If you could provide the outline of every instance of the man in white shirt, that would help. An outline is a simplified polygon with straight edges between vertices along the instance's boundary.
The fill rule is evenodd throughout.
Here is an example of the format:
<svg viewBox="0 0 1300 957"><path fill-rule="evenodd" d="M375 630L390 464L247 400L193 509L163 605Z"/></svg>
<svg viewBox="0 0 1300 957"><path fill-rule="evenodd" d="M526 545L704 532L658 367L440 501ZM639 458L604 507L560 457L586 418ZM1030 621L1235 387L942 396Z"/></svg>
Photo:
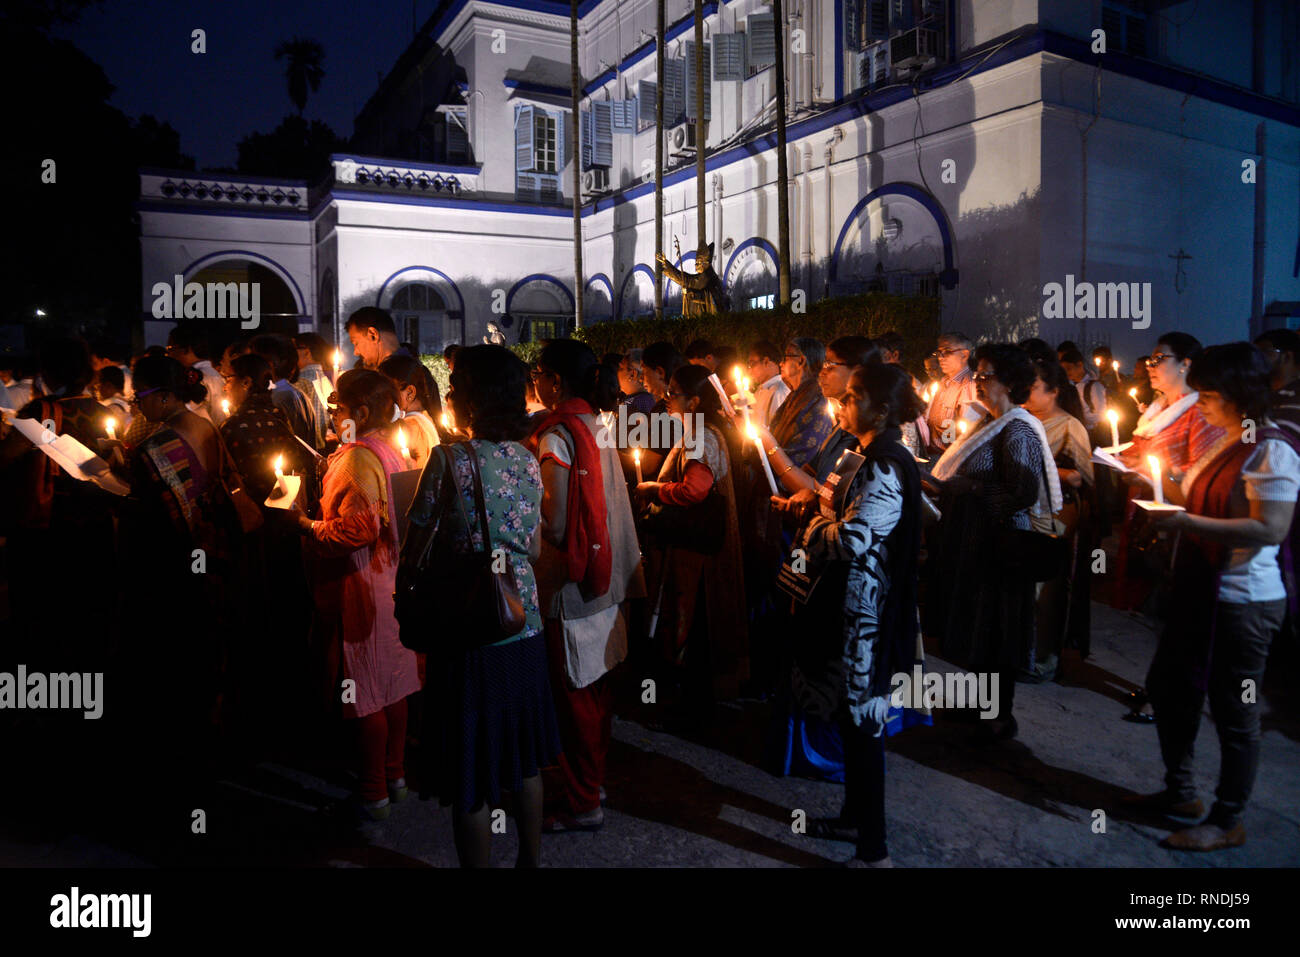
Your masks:
<svg viewBox="0 0 1300 957"><path fill-rule="evenodd" d="M226 416L222 410L221 399L224 393L224 379L209 360L208 344L206 334L191 323L180 323L170 331L166 351L167 355L179 361L188 368L193 368L202 375L207 394L203 402L191 403L192 410L207 417L214 425L219 426L225 421Z"/></svg>
<svg viewBox="0 0 1300 957"><path fill-rule="evenodd" d="M33 380L27 373L20 360L3 356L0 360L0 384L6 388L7 394L6 407L18 410L30 402L33 395Z"/></svg>
<svg viewBox="0 0 1300 957"><path fill-rule="evenodd" d="M325 371L324 366L330 357L331 349L328 342L316 332L299 333L293 337L298 357L298 379L294 384L306 399L314 420L311 424L315 435L317 451L324 451L327 431L330 422L329 413L322 396L327 397L334 389L333 385Z"/></svg>
<svg viewBox="0 0 1300 957"><path fill-rule="evenodd" d="M937 348L933 354L944 377L927 408L926 421L930 434L929 450L933 458L939 457L956 438L956 424L966 409L976 398L975 382L969 364L969 359L974 347L972 340L961 332L947 332L938 337Z"/></svg>
<svg viewBox="0 0 1300 957"><path fill-rule="evenodd" d="M1090 432L1101 422L1107 407L1108 397L1106 386L1096 377L1093 369L1089 367L1083 355L1077 348L1068 347L1059 353L1060 362L1068 377L1076 386L1083 406L1084 424Z"/></svg>
<svg viewBox="0 0 1300 957"><path fill-rule="evenodd" d="M748 358L748 372L755 395L755 407L752 413L755 422L765 427L769 425L774 414L789 395L791 390L780 375L780 365L782 350L769 340L761 340L750 351Z"/></svg>

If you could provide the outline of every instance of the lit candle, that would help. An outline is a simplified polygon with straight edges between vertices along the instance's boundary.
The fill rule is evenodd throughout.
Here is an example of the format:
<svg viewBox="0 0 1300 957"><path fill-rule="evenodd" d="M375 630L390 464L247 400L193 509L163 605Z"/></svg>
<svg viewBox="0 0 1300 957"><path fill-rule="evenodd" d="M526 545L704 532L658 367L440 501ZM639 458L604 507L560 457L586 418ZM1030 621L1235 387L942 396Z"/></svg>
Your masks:
<svg viewBox="0 0 1300 957"><path fill-rule="evenodd" d="M1159 457L1152 455L1147 457L1151 471L1151 477L1153 486L1154 500L1157 504L1164 504L1163 486L1161 478L1161 470Z"/></svg>
<svg viewBox="0 0 1300 957"><path fill-rule="evenodd" d="M403 429L399 428L397 431L397 435L400 449L404 460L408 465L412 464L412 459L405 434Z"/></svg>
<svg viewBox="0 0 1300 957"><path fill-rule="evenodd" d="M110 417L106 419L106 429L108 440L116 440L116 422L115 418Z"/></svg>
<svg viewBox="0 0 1300 957"><path fill-rule="evenodd" d="M1129 394L1132 399L1137 400L1137 393L1138 391L1136 387L1129 389Z"/></svg>
<svg viewBox="0 0 1300 957"><path fill-rule="evenodd" d="M454 432L456 431L452 425L449 415L445 410L441 415L441 423L444 429L449 432Z"/></svg>
<svg viewBox="0 0 1300 957"><path fill-rule="evenodd" d="M969 429L969 422L965 419L960 419L957 424L960 434L964 437Z"/></svg>
<svg viewBox="0 0 1300 957"><path fill-rule="evenodd" d="M1094 362L1096 366L1100 367L1102 363L1102 359L1101 356L1094 356Z"/></svg>
<svg viewBox="0 0 1300 957"><path fill-rule="evenodd" d="M1112 446L1115 447L1119 445L1119 441L1117 425L1118 415L1114 409L1108 409L1106 415L1110 423L1112 435Z"/></svg>
<svg viewBox="0 0 1300 957"><path fill-rule="evenodd" d="M334 382L337 384L340 372L341 358L341 354L340 350L336 349L333 354Z"/></svg>
<svg viewBox="0 0 1300 957"><path fill-rule="evenodd" d="M750 438L755 444L759 452L759 456L763 463L764 469L771 491L774 496L779 494L775 478L773 474L769 458L765 451L756 429L754 426L750 425L747 430Z"/></svg>
<svg viewBox="0 0 1300 957"><path fill-rule="evenodd" d="M224 416L229 417L231 412L229 399L221 399L221 405L222 411Z"/></svg>
<svg viewBox="0 0 1300 957"><path fill-rule="evenodd" d="M637 484L642 484L643 480L641 462L641 452L640 448L633 448L633 454Z"/></svg>
<svg viewBox="0 0 1300 957"><path fill-rule="evenodd" d="M1113 370L1118 376L1120 365L1119 360L1113 360L1112 365Z"/></svg>
<svg viewBox="0 0 1300 957"><path fill-rule="evenodd" d="M277 456L274 464L274 468L276 479L277 497L288 494L288 490L284 479L284 475L282 470L283 460L283 456Z"/></svg>
<svg viewBox="0 0 1300 957"><path fill-rule="evenodd" d="M836 418L836 414L835 403L833 399L827 399L827 412L833 423Z"/></svg>
<svg viewBox="0 0 1300 957"><path fill-rule="evenodd" d="M744 380L742 367L738 363L733 370L733 381L738 385L743 385Z"/></svg>

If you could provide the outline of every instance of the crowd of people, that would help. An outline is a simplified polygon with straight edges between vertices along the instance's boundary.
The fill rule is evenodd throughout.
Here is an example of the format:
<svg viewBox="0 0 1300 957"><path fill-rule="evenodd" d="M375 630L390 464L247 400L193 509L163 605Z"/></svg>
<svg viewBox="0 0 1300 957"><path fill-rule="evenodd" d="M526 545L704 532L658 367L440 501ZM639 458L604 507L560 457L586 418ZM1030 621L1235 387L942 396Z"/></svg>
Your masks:
<svg viewBox="0 0 1300 957"><path fill-rule="evenodd" d="M1283 329L1208 349L1182 331L1161 335L1125 376L1109 350L1043 342L981 343L949 330L914 371L902 365L910 344L896 333L750 342L746 352L697 340L682 351L668 341L601 357L576 339L548 341L531 367L497 343L449 348L450 394L398 338L386 312L366 307L346 322L356 366L342 372L335 347L314 333L208 342L199 323L179 323L167 343L131 361L114 344L51 336L33 365L0 360L0 461L11 610L5 658L52 670L106 670L125 683L126 726L164 750L176 790L211 776L217 757L310 738L353 776L357 819L381 822L413 789L452 808L457 855L466 867L489 862L490 810L508 800L518 824L520 866L539 863L542 833L601 829L617 676L630 656L658 683L663 728L707 726L720 702L748 697L769 703L770 769L845 782L843 812L811 823L811 834L856 844L852 866L887 866L884 740L934 716L894 695L893 677L924 664L926 649L996 681L992 705L970 731L977 746L1017 736L1016 684L1061 680L1075 659L1088 657L1093 591L1164 621L1158 649L1130 717L1154 723L1166 784L1132 803L1177 825L1166 844L1196 851L1238 846L1259 757L1260 709L1241 695L1243 680L1261 684L1270 647L1281 634L1295 641L1294 516L1300 477L1300 335ZM394 592L417 594L478 554L491 554L491 587L470 601L500 599L483 634L450 633L436 617L398 616ZM11 423L35 418L104 457L125 495L65 474ZM1223 754L1216 802L1207 814L1192 785L1193 744L1207 696ZM49 572L75 554L109 555L120 574L87 576L50 628ZM1118 531L1112 574L1097 575L1097 552ZM102 641L113 613L129 614L129 627Z"/></svg>

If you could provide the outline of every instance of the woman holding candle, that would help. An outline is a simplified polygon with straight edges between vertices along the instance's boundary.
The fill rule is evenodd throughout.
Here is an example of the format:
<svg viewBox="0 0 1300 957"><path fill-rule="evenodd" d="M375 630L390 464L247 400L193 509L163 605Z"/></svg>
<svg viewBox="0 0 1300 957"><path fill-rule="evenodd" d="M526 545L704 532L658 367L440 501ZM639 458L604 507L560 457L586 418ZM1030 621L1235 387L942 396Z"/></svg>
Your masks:
<svg viewBox="0 0 1300 957"><path fill-rule="evenodd" d="M1038 592L1033 662L1019 677L1034 684L1058 678L1062 650L1066 647L1076 648L1085 660L1090 652L1090 597L1092 546L1092 511L1095 506L1095 481L1089 437L1084 426L1079 395L1060 365L1053 359L1035 361L1036 378L1024 408L1042 423L1057 471L1064 505L1058 516L1066 527L1067 557L1061 575L1042 584Z"/></svg>
<svg viewBox="0 0 1300 957"><path fill-rule="evenodd" d="M1035 614L1035 581L1010 568L1001 542L1007 530L1046 532L1054 529L1052 517L1062 506L1059 477L1045 431L1039 420L1019 406L1030 398L1037 371L1027 353L1015 346L989 343L975 350L977 397L991 415L947 449L923 483L938 497L942 516L930 554L933 566L927 592L930 633L940 636L945 656L980 672L998 673L997 718L979 721L979 737L987 741L1014 737L1018 730L1013 711L1016 671L1029 665Z"/></svg>
<svg viewBox="0 0 1300 957"><path fill-rule="evenodd" d="M1175 849L1204 851L1239 846L1247 839L1242 819L1258 767L1261 706L1242 689L1261 686L1271 642L1280 630L1287 607L1287 588L1278 559L1279 548L1290 539L1300 483L1300 441L1269 419L1268 362L1252 345L1242 342L1209 347L1192 361L1186 379L1198 391L1197 406L1207 425L1220 431L1220 437L1188 466L1180 484L1167 486L1167 497L1187 510L1157 515L1151 521L1181 535L1173 576L1179 599L1172 607L1146 680L1166 771L1164 790L1131 802L1175 819L1195 821L1205 812L1193 785L1193 746L1207 696L1222 750L1215 806L1204 821L1169 835L1164 845ZM1248 438L1245 423L1256 432Z"/></svg>
<svg viewBox="0 0 1300 957"><path fill-rule="evenodd" d="M269 363L260 355L249 353L234 358L230 364L231 373L225 379L225 392L231 405L231 415L222 425L220 431L237 469L244 478L249 495L259 503L264 502L276 481L271 464L278 458L283 458L283 470L309 477L305 483L309 491L315 486L315 459L296 439L284 414L272 401L270 390L272 372Z"/></svg>
<svg viewBox="0 0 1300 957"><path fill-rule="evenodd" d="M549 340L541 351L534 376L539 399L550 411L538 424L529 443L537 449L544 492L542 500L542 551L534 566L546 637L552 687L563 747L558 769L545 777L549 809L544 830L597 830L603 823L601 796L612 726L612 670L627 656L627 627L621 603L645 595L637 536L620 457L612 442L600 441L605 428L596 413L615 409L618 399L618 365L600 363L590 348L574 339Z"/></svg>
<svg viewBox="0 0 1300 957"><path fill-rule="evenodd" d="M704 367L684 364L673 373L667 392L668 411L692 429L689 438L698 457L689 457L685 435L671 449L656 480L637 485L638 500L657 503L670 510L705 504L721 512L722 546L716 555L706 555L682 546L646 545L651 568L648 578L652 617L658 613L657 635L669 660L677 666L686 665L688 679L694 678L692 700L687 703L706 712L711 706L707 675L712 674L712 697L734 698L750 670L744 598L744 585L732 473L719 400Z"/></svg>
<svg viewBox="0 0 1300 957"><path fill-rule="evenodd" d="M336 434L345 435L344 423L350 421L357 437L329 456L318 520L298 512L298 527L304 536L315 596L316 634L325 650L328 696L336 702L344 680L350 681L352 694L342 694L342 715L351 722L357 738L358 802L360 814L374 821L388 817L390 801L402 800L406 792L404 757L407 710L406 697L420 689L415 654L400 644L393 608L398 541L390 475L403 469L389 437L397 397L390 382L376 371L354 370L340 375L332 416Z"/></svg>
<svg viewBox="0 0 1300 957"><path fill-rule="evenodd" d="M502 790L512 791L519 830L519 866L539 865L543 806L542 767L554 764L560 751L537 588L530 560L540 557L542 485L539 463L521 442L531 432L525 409L526 366L505 347L485 344L458 349L448 400L468 438L443 449L451 457L457 502L439 502L446 458L436 453L425 468L409 516L410 522L402 558L403 575L413 566L433 535L446 536L456 552L466 554L488 547L502 550L510 562L527 617L523 631L495 644L465 648L463 636L447 635L439 651L428 654L424 733L421 737L423 775L422 794L437 795L443 805L452 805L456 848L462 867L483 867L490 862L491 806L500 804ZM483 543L468 454L477 456L491 541Z"/></svg>
<svg viewBox="0 0 1300 957"><path fill-rule="evenodd" d="M1159 394L1141 416L1133 433L1133 446L1119 456L1135 473L1123 473L1123 480L1131 487L1125 509L1117 565L1117 606L1127 609L1139 608L1154 593L1158 577L1166 571L1170 551L1151 531L1131 499L1150 496L1149 458L1156 455L1165 470L1180 477L1222 437L1223 431L1207 423L1197 407L1198 394L1186 382L1191 365L1203 352L1197 339L1180 331L1162 335L1146 362L1152 386Z"/></svg>
<svg viewBox="0 0 1300 957"><path fill-rule="evenodd" d="M417 359L404 355L391 355L381 363L378 371L390 380L397 392L399 409L402 414L402 432L408 444L412 467L422 468L428 460L431 449L442 442L436 423L443 413L441 399L436 381L429 370Z"/></svg>
<svg viewBox="0 0 1300 957"><path fill-rule="evenodd" d="M814 821L810 834L857 842L853 866L890 866L885 837L884 790L884 736L902 729L897 717L891 722L890 682L895 673L910 673L917 658L919 636L916 587L921 532L920 477L915 458L901 443L900 425L922 411L907 372L896 366L871 363L855 367L841 399L838 427L855 436L854 456L840 465L842 484L829 499L808 508L796 543L807 553L808 575L817 582L808 603L795 618L797 636L792 686L795 698L807 713L838 723L843 743L846 788L843 809L837 819Z"/></svg>

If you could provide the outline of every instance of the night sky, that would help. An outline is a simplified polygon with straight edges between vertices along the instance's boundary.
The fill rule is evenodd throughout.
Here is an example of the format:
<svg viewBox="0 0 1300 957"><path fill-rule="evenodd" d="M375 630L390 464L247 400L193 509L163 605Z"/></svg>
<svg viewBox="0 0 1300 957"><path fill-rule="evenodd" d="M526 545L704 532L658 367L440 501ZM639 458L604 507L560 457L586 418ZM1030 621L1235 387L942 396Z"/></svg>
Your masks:
<svg viewBox="0 0 1300 957"><path fill-rule="evenodd" d="M84 13L78 23L54 29L100 65L116 90L110 102L133 118L149 113L179 130L181 151L194 157L199 168L234 167L238 140L252 131L269 132L295 109L288 96L283 63L272 58L277 43L298 36L317 40L325 47L324 78L318 92L309 96L305 116L327 122L341 137L351 137L353 118L412 39L412 0L370 0L363 4L331 0L107 0ZM191 54L191 32L198 27L207 31L207 54ZM422 25L437 5L437 0L415 0L416 22Z"/></svg>

